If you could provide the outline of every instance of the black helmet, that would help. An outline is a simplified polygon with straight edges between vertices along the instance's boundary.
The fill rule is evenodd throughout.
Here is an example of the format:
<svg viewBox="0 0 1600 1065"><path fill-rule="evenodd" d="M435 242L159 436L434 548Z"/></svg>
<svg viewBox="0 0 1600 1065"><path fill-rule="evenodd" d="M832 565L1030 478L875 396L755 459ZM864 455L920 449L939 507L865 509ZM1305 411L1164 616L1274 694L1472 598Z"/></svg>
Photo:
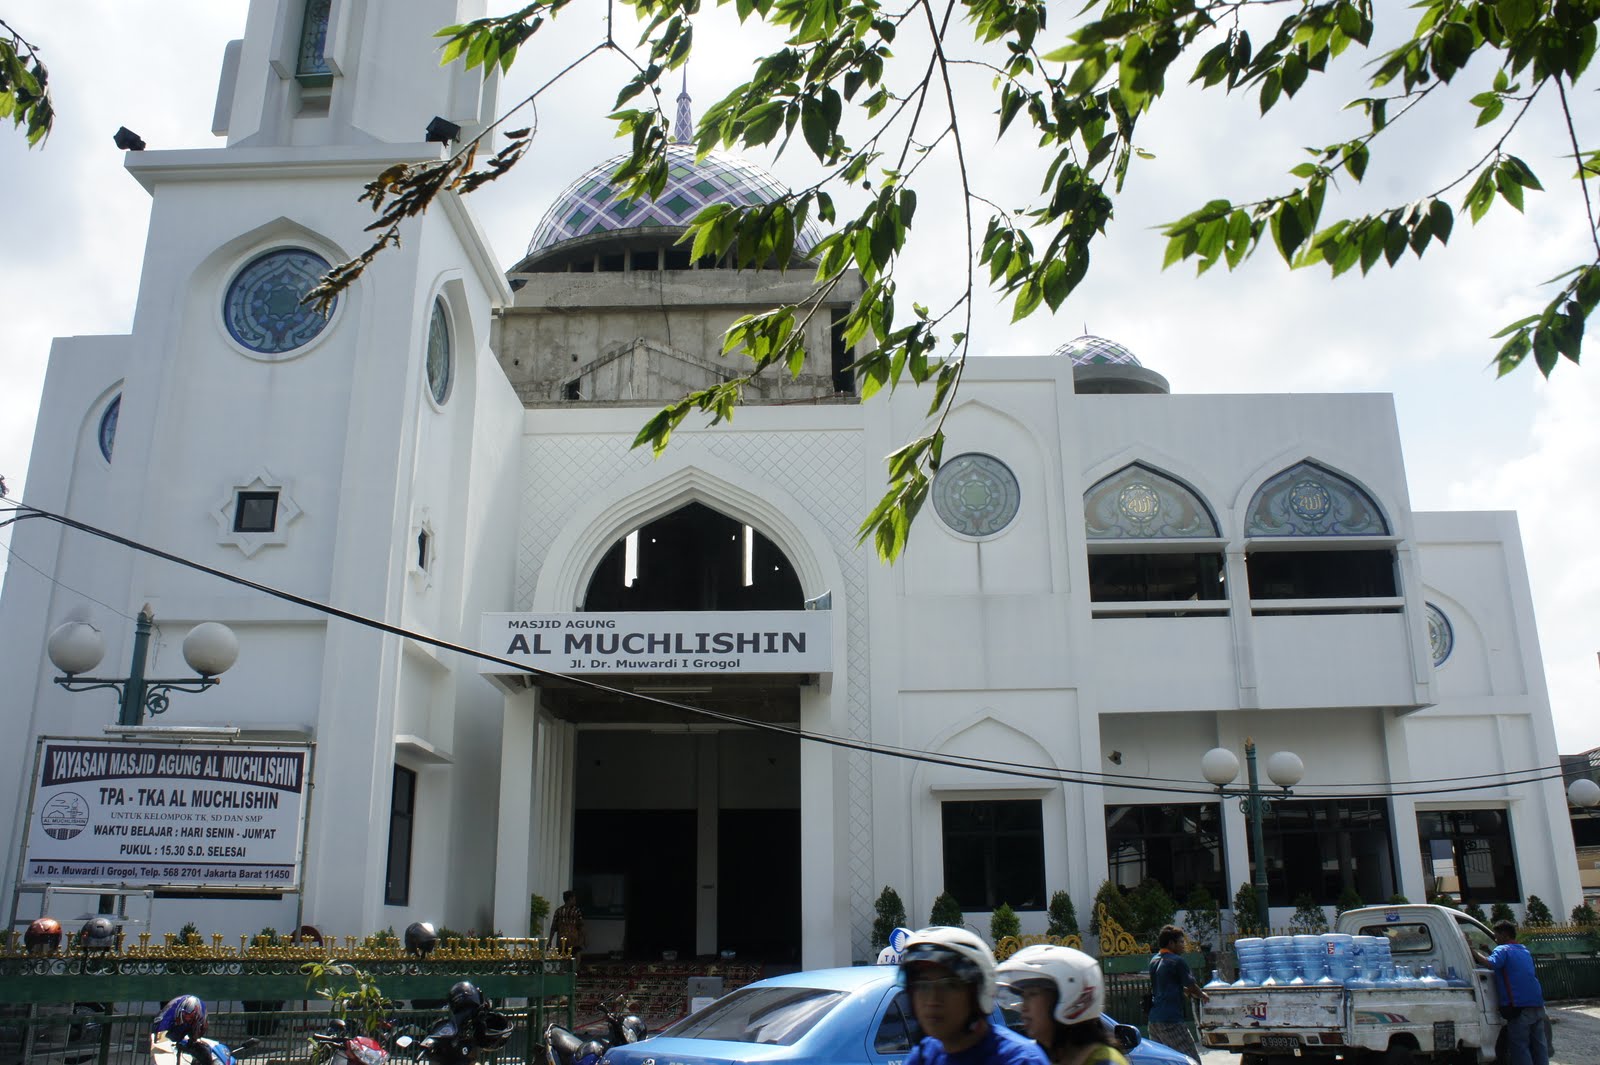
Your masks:
<svg viewBox="0 0 1600 1065"><path fill-rule="evenodd" d="M105 951L114 948L116 939L116 928L110 919L98 915L86 922L80 931L79 940L85 950Z"/></svg>
<svg viewBox="0 0 1600 1065"><path fill-rule="evenodd" d="M425 922L413 922L404 931L404 945L407 952L425 958L438 945L438 937L433 924Z"/></svg>
<svg viewBox="0 0 1600 1065"><path fill-rule="evenodd" d="M482 1009L486 1003L485 998L475 985L468 981L461 981L451 987L448 997L449 1011L457 1016Z"/></svg>
<svg viewBox="0 0 1600 1065"><path fill-rule="evenodd" d="M24 935L24 944L28 951L34 953L46 952L58 948L62 937L62 930L58 921L48 916L43 916L30 923Z"/></svg>
<svg viewBox="0 0 1600 1065"><path fill-rule="evenodd" d="M503 1013L486 1010L479 1015L477 1027L478 1031L477 1043L482 1051L492 1052L500 1050L508 1043L515 1026L513 1019Z"/></svg>

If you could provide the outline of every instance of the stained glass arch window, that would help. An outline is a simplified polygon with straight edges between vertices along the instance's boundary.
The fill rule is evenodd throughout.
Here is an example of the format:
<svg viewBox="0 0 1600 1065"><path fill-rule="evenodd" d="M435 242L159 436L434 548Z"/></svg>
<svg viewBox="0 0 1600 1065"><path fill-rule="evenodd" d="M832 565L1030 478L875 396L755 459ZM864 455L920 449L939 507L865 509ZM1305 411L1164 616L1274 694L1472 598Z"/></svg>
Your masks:
<svg viewBox="0 0 1600 1065"><path fill-rule="evenodd" d="M280 247L255 257L237 272L228 286L222 308L225 325L232 339L248 351L272 358L285 355L309 343L327 327L331 317L300 301L329 269L329 263L318 254L298 247Z"/></svg>
<svg viewBox="0 0 1600 1065"><path fill-rule="evenodd" d="M1426 602L1426 609L1431 655L1435 668L1442 666L1449 658L1453 650L1454 640L1453 625L1442 609L1432 602Z"/></svg>
<svg viewBox="0 0 1600 1065"><path fill-rule="evenodd" d="M97 434L99 448L104 458L109 464L112 460L120 410L121 396L119 392L106 406L99 420Z"/></svg>
<svg viewBox="0 0 1600 1065"><path fill-rule="evenodd" d="M1084 494L1084 511L1087 537L1092 540L1129 539L1218 538L1220 534L1216 521L1208 506L1194 491L1176 480L1140 463L1134 463L1097 482Z"/></svg>
<svg viewBox="0 0 1600 1065"><path fill-rule="evenodd" d="M1390 527L1380 507L1369 494L1347 478L1317 463L1308 460L1296 464L1269 478L1253 496L1246 513L1246 534L1255 537L1338 536L1382 536L1390 534Z"/></svg>

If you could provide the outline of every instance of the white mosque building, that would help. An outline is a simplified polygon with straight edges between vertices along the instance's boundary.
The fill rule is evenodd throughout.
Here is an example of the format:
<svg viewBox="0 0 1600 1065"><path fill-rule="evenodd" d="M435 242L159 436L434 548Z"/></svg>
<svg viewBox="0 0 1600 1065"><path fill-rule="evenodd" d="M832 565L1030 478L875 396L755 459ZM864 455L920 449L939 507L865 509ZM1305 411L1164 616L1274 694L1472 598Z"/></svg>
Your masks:
<svg viewBox="0 0 1600 1065"><path fill-rule="evenodd" d="M883 456L921 430L925 395L857 399L837 321L860 285L809 326L805 372L755 387L735 423L682 429L660 460L630 445L651 410L724 374L719 335L736 316L800 296L811 271L740 271L689 256L673 239L704 204L773 196L775 180L746 161L674 147L669 188L655 204L619 203L603 163L576 177L508 272L465 203L447 196L372 264L325 319L296 303L315 276L366 246L351 190L390 164L441 158L418 131L435 114L474 134L494 112L493 83L436 64L432 30L481 13L475 0L253 0L242 40L228 46L216 112L217 149L128 152L125 168L154 201L136 312L128 335L63 337L54 343L32 451L27 502L180 557L425 637L542 667L538 675L325 614L43 519L16 524L14 547L45 574L10 566L0 607L9 745L4 745L6 885L17 920L38 914L47 886L123 892L157 932L188 921L229 934L304 924L352 935L418 920L526 935L530 897L578 887L590 917L589 950L759 957L817 966L868 958L874 898L893 885L916 921L948 889L979 929L1002 902L1040 932L1051 893L1067 890L1083 913L1100 882L1158 879L1180 900L1197 885L1226 900L1251 875L1249 833L1238 804L1205 791L1199 761L1211 747L1298 752L1306 775L1267 819L1265 856L1274 915L1285 919L1298 896L1422 899L1438 885L1480 905L1539 896L1560 914L1581 898L1561 782L1504 775L1559 763L1516 516L1412 510L1392 398L1379 394L1180 395L1118 343L1085 335L1046 355L974 359L947 427L946 460L903 560L883 566L855 533L883 489ZM82 749L289 750L305 775L283 830L285 882L217 878L235 844L126 834L166 816L92 758L45 765L46 737L93 740ZM114 726L113 695L64 691L46 639L86 610L117 664L131 661L132 616L148 604L157 628L151 675L184 674L175 645L192 624L226 622L241 650L220 684L134 726ZM238 771L234 791L194 788L218 826L293 791L270 758ZM48 849L65 842L137 848L126 861ZM74 779L88 813L47 791Z"/></svg>

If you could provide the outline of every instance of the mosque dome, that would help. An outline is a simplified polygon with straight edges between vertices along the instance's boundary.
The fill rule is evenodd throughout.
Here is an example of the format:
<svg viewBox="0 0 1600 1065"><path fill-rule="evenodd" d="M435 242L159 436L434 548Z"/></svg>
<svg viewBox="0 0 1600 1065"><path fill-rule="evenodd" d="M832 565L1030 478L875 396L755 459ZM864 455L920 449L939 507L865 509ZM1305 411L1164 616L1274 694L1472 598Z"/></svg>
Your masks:
<svg viewBox="0 0 1600 1065"><path fill-rule="evenodd" d="M1075 367L1107 365L1129 365L1137 367L1142 365L1139 359L1127 348L1118 342L1086 333L1057 348L1053 355L1069 357Z"/></svg>
<svg viewBox="0 0 1600 1065"><path fill-rule="evenodd" d="M1144 367L1140 361L1127 347L1113 340L1085 333L1054 350L1053 355L1069 357L1072 365L1075 391L1082 394L1165 394L1171 390L1163 375Z"/></svg>
<svg viewBox="0 0 1600 1065"><path fill-rule="evenodd" d="M674 143L667 146L668 174L664 189L654 201L628 200L610 177L627 157L618 155L589 169L561 193L534 231L523 267L547 258L557 247L586 238L604 240L605 235L647 237L653 233L674 238L702 209L713 204L754 205L768 203L786 194L787 190L765 170L735 156L717 150L698 160L694 144ZM796 239L795 254L805 256L821 237L809 220Z"/></svg>

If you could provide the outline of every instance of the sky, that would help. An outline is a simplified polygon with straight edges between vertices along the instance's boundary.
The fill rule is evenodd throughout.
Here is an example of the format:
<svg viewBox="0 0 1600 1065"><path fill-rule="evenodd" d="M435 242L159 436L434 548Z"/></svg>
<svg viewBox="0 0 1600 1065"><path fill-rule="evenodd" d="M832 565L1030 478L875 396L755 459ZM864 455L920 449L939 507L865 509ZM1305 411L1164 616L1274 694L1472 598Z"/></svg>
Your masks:
<svg viewBox="0 0 1600 1065"><path fill-rule="evenodd" d="M1136 162L1087 280L1054 317L1044 311L1018 324L985 292L974 301L973 346L977 354L1044 354L1086 330L1121 341L1181 393L1377 391L1395 396L1414 509L1518 511L1560 750L1570 753L1600 746L1600 554L1594 546L1600 525L1600 371L1563 363L1548 382L1528 367L1498 381L1490 364L1501 326L1544 307L1547 279L1593 255L1578 183L1568 180L1559 113L1542 99L1519 126L1512 146L1541 176L1548 192L1530 195L1524 216L1500 204L1477 228L1459 216L1450 244L1366 277L1290 270L1269 250L1233 274L1161 267L1164 241L1154 227L1221 195L1239 202L1290 187L1286 171L1306 157L1301 150L1362 133L1360 116L1340 109L1361 88L1355 71L1312 81L1295 100L1262 119L1253 102L1180 87L1188 67L1180 65L1164 101L1142 121L1137 142L1155 158ZM0 16L44 51L56 102L56 128L44 147L28 151L22 136L0 129L0 202L5 205L0 288L0 469L14 497L21 495L51 337L126 332L131 324L149 213L148 196L125 171L111 134L125 124L155 148L221 147L210 127L224 44L244 31L245 0L7 0ZM515 263L551 200L589 165L621 150L604 115L629 69L617 56L601 55L542 98L533 150L518 169L470 199L503 265ZM1403 203L1448 185L1489 148L1499 131L1473 131L1473 110L1457 101L1396 129L1342 209L1363 210ZM963 223L949 151L931 154L914 234L900 266L900 300L942 307L958 292ZM969 66L958 71L968 175L977 190L1009 208L1036 194L1042 163L1020 127L996 143L985 76ZM699 20L689 88L702 109L748 76L747 58L777 39L715 12ZM568 12L525 49L501 89L502 105L517 100L599 38L603 5L575 0ZM814 181L818 171L798 143L780 157L746 153L793 187ZM1574 94L1579 132L1600 128L1592 86ZM1462 76L1477 92L1493 73L1481 60ZM1046 39L1059 40L1074 5L1060 5ZM896 51L916 55L913 33Z"/></svg>

